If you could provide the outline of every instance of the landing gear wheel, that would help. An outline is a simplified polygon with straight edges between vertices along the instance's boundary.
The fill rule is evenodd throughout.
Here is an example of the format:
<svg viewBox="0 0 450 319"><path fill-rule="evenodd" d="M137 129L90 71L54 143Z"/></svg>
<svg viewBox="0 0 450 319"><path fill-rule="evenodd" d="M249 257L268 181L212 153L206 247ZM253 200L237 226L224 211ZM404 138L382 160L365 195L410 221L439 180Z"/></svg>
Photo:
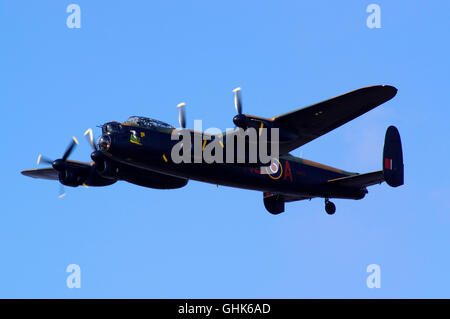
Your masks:
<svg viewBox="0 0 450 319"><path fill-rule="evenodd" d="M336 212L336 208L335 204L327 199L325 199L325 210L327 214L332 215Z"/></svg>

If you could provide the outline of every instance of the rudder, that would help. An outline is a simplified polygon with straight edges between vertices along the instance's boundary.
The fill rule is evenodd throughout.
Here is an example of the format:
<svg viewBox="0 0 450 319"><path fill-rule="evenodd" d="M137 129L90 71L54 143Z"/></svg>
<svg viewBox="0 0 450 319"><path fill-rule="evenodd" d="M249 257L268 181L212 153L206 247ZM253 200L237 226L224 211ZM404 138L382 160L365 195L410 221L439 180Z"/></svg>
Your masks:
<svg viewBox="0 0 450 319"><path fill-rule="evenodd" d="M384 148L383 153L383 172L384 178L387 184L393 187L397 187L403 185L404 181L404 168L402 150L401 140L400 135L398 129L394 126L390 126L386 132Z"/></svg>

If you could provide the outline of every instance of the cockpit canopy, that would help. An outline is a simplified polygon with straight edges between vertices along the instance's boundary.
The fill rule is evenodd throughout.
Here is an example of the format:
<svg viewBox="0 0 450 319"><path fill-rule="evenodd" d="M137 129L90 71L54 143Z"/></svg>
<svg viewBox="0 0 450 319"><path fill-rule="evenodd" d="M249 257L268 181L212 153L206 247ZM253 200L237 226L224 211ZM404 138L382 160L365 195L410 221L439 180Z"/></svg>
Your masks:
<svg viewBox="0 0 450 319"><path fill-rule="evenodd" d="M146 128L154 127L169 128L175 128L172 126L164 122L149 118L138 116L131 116L123 124L128 125L136 126Z"/></svg>

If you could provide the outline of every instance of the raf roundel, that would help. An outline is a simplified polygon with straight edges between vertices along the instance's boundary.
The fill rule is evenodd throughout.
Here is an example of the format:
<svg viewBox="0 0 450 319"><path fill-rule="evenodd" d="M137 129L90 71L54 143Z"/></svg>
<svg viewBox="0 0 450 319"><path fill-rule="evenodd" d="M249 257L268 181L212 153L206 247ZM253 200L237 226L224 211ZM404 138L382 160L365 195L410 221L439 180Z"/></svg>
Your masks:
<svg viewBox="0 0 450 319"><path fill-rule="evenodd" d="M278 170L279 167L278 166L276 162L274 162L270 165L269 169L272 174L275 174Z"/></svg>
<svg viewBox="0 0 450 319"><path fill-rule="evenodd" d="M283 169L281 164L279 160L278 159L274 159L269 167L265 167L266 171L270 178L277 180L278 179L282 176L283 172Z"/></svg>

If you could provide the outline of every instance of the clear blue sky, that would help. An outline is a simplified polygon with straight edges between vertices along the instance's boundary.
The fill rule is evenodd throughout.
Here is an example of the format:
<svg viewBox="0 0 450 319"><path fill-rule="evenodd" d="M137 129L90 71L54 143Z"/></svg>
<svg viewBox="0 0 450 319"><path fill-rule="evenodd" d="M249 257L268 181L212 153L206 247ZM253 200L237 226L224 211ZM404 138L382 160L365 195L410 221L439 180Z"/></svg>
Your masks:
<svg viewBox="0 0 450 319"><path fill-rule="evenodd" d="M0 215L0 297L122 298L299 297L385 298L398 297L450 297L450 203L449 142L450 4L446 1L256 1L46 1L0 0L0 107L2 119L2 207ZM370 188L368 196L362 201L336 200L337 212L333 217L325 214L322 199L287 204L286 213L274 217L264 210L261 193L191 182L183 189L168 191L146 189L122 182L106 188L66 188L67 196L58 200L58 183L30 179L19 174L22 169L34 168L39 153L58 159L74 134L81 142L71 159L88 160L91 150L81 134L91 126L98 137L98 125L111 120L124 120L130 115L145 115L177 125L177 103L186 101L189 128L195 119L203 119L205 127L231 128L234 111L232 89L241 85L245 113L268 117L302 107L357 88L377 84L389 84L398 87L397 97L373 111L294 152L306 158L351 171L366 172L380 169L384 131L390 124L398 126L403 140L405 164L405 186L393 190L385 184ZM81 5L81 29L66 28L66 8L71 2ZM73 263L80 265L82 289L66 288L66 266ZM366 288L366 267L371 263L381 265L381 289ZM382 29L368 29L366 7L371 3L380 4Z"/></svg>

